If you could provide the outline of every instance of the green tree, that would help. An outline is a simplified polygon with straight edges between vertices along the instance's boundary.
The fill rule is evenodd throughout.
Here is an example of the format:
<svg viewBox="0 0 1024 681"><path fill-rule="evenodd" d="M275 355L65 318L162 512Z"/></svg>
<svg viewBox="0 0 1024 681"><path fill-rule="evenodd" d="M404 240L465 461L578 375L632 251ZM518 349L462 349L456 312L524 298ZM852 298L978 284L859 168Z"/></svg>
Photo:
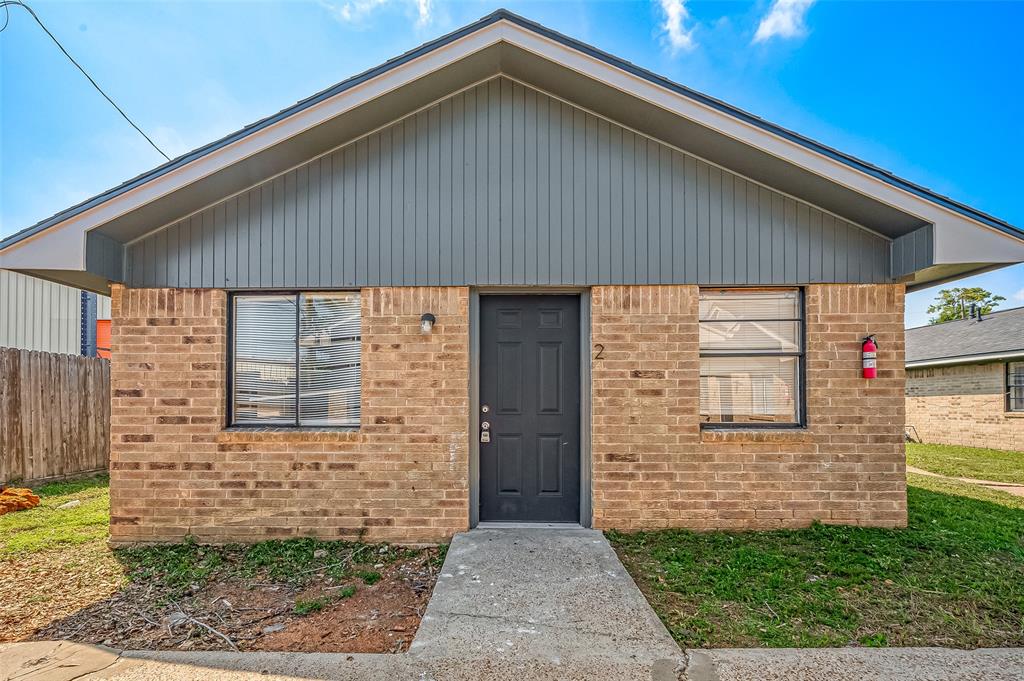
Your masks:
<svg viewBox="0 0 1024 681"><path fill-rule="evenodd" d="M927 309L927 313L936 315L929 320L933 324L960 319L969 318L971 305L976 305L982 315L988 314L1005 298L994 294L980 287L958 288L944 289L939 291L936 302Z"/></svg>

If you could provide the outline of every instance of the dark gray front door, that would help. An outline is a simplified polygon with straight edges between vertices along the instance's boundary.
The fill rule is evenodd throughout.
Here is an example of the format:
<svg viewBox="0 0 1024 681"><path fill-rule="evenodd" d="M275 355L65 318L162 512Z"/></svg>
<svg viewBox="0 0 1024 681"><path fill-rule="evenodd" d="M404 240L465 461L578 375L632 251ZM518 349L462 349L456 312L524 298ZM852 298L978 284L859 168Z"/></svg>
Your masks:
<svg viewBox="0 0 1024 681"><path fill-rule="evenodd" d="M516 521L579 522L580 482L580 316L579 297L549 295L519 296L481 296L480 421L480 510L480 521Z"/></svg>

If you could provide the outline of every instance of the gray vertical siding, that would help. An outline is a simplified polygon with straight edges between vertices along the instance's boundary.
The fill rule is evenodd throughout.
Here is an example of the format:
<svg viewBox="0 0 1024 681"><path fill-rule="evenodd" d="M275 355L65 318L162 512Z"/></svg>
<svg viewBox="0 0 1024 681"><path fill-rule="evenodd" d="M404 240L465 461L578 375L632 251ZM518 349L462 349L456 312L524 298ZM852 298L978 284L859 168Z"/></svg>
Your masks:
<svg viewBox="0 0 1024 681"><path fill-rule="evenodd" d="M152 234L126 247L127 282L136 287L317 288L382 285L685 283L743 285L889 281L891 274L891 241L854 224L504 78L495 78Z"/></svg>
<svg viewBox="0 0 1024 681"><path fill-rule="evenodd" d="M897 238L892 243L892 258L891 269L893 277L899 277L911 274L934 264L934 248L933 225L927 225Z"/></svg>
<svg viewBox="0 0 1024 681"><path fill-rule="evenodd" d="M112 281L124 281L123 267L124 263L124 246L118 241L94 231L87 234L86 263L86 270L101 275Z"/></svg>

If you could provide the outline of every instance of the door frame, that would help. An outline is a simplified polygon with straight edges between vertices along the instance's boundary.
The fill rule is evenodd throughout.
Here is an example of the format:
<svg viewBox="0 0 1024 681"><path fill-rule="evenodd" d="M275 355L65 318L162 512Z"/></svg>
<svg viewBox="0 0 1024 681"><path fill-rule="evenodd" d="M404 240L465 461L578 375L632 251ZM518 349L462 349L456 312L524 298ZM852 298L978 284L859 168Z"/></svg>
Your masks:
<svg viewBox="0 0 1024 681"><path fill-rule="evenodd" d="M470 392L469 409L469 528L475 527L479 524L480 484L480 445L479 441L480 405L480 297L503 295L574 295L579 297L580 323L580 493L580 525L588 528L592 526L591 412L591 353L590 349L591 323L591 293L588 287L492 286L488 287L474 287L470 288L469 312Z"/></svg>

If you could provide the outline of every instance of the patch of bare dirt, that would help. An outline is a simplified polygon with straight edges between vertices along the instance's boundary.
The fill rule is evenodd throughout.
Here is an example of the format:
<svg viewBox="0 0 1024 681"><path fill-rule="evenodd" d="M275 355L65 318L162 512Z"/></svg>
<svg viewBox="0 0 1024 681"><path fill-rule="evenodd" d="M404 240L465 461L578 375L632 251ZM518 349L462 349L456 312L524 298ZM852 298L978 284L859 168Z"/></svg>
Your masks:
<svg viewBox="0 0 1024 681"><path fill-rule="evenodd" d="M275 651L334 651L358 653L385 652L403 652L407 650L417 630L436 578L436 570L430 569L429 583L422 562L402 563L390 567L376 584L359 589L353 596L336 601L319 612L290 620L282 630L263 637L254 644L252 650ZM331 587L316 587L302 594L302 598L314 599L330 595Z"/></svg>
<svg viewBox="0 0 1024 681"><path fill-rule="evenodd" d="M90 542L54 550L28 554L24 557L0 561L0 642L12 642L26 639L39 629L71 616L84 609L106 601L119 591L127 581L123 568L103 542Z"/></svg>
<svg viewBox="0 0 1024 681"><path fill-rule="evenodd" d="M9 640L29 639L40 640L65 639L126 649L339 652L401 652L409 648L438 575L437 549L426 549L383 565L372 565L380 579L371 584L359 577L336 579L321 573L301 586L267 578L219 577L175 595L152 580L112 584L105 593L90 587L90 597L76 600L84 606L70 613L64 608L46 623L41 616L25 621ZM75 590L73 576L60 579L71 592ZM25 589L37 589L36 584L24 583ZM309 614L299 614L311 606Z"/></svg>

